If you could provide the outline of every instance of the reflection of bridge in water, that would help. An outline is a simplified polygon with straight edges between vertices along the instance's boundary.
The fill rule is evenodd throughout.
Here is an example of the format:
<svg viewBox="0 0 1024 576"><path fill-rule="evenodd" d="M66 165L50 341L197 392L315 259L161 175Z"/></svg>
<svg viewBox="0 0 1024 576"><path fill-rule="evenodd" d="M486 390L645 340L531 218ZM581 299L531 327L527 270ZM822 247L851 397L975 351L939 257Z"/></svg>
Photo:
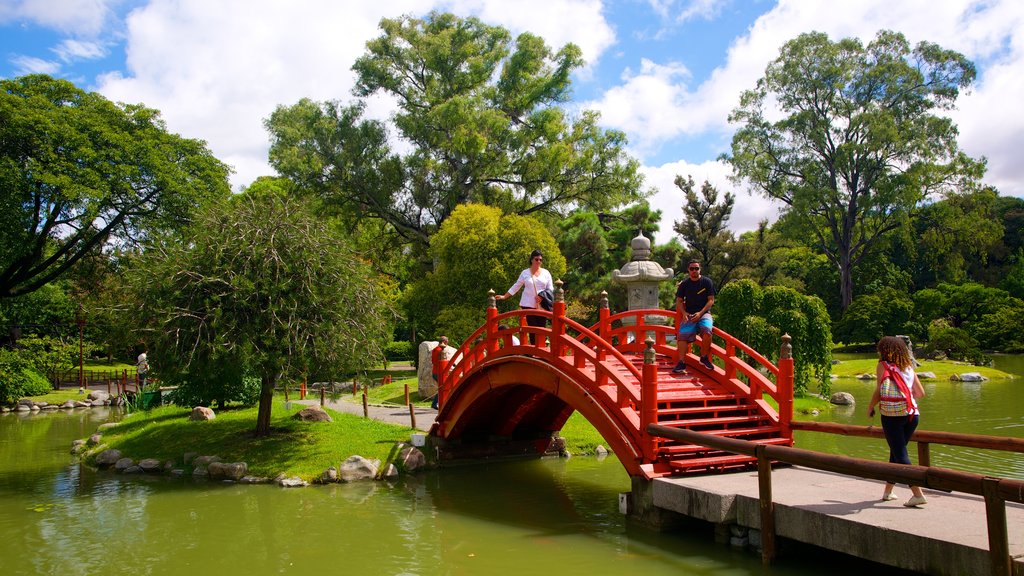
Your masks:
<svg viewBox="0 0 1024 576"><path fill-rule="evenodd" d="M716 367L708 371L687 351L687 375L671 374L679 353L673 340L679 320L673 310L638 310L611 315L604 301L598 323L588 328L566 317L560 287L552 312L528 311L549 318L550 327L527 327L522 309L499 315L492 294L485 323L439 368L440 409L431 432L440 459L544 453L573 411L578 411L597 429L633 480L629 514L658 520L678 513L722 526L729 524L764 531L762 555L769 562L775 555L775 534L892 565L933 574L1024 574L1024 481L993 478L927 466L928 441L1024 452L1024 440L937 433L922 441L921 466L900 466L792 449L792 429L805 425L793 422L793 358L785 336L777 366L726 332L715 329L711 354ZM880 479L913 484L957 494L948 498L929 494L936 502L922 510L905 510L897 503L876 504ZM772 498L772 464L781 461L798 464L781 476L789 483ZM820 477L806 467L853 476ZM858 431L849 426L832 432L877 434L877 430ZM806 481L831 487L823 492L801 484ZM746 472L712 476L708 472Z"/></svg>

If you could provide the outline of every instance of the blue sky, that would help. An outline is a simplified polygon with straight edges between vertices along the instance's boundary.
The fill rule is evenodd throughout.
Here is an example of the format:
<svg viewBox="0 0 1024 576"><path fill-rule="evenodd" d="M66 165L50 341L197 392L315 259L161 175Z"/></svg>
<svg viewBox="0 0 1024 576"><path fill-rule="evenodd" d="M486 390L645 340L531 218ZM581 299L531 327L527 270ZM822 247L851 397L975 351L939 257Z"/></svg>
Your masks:
<svg viewBox="0 0 1024 576"><path fill-rule="evenodd" d="M217 156L235 169L231 183L238 188L271 171L267 163L267 138L262 122L276 106L307 97L317 100L350 99L352 62L363 53L366 41L377 36L380 18L442 10L542 36L554 48L571 41L581 47L588 64L575 75L572 109L598 109L604 126L626 132L632 154L641 161L653 205L664 212L658 243L670 239L672 222L681 218L682 196L672 183L676 175L689 175L738 194L730 227L737 232L752 229L760 219L773 217L777 207L727 180L729 169L715 158L727 150L735 128L726 121L742 90L752 88L784 42L804 32L821 31L833 38L856 37L867 43L880 28L902 31L912 43L927 40L964 53L979 66L979 79L950 114L960 127L962 147L973 156L989 159L988 181L1004 195L1024 196L1024 115L1018 111L1024 98L1024 1L1004 0L487 0L0 0L0 78L38 72L64 78L115 101L141 103L161 111L170 131L206 141ZM386 99L377 99L369 107L371 114L386 118L392 107Z"/></svg>

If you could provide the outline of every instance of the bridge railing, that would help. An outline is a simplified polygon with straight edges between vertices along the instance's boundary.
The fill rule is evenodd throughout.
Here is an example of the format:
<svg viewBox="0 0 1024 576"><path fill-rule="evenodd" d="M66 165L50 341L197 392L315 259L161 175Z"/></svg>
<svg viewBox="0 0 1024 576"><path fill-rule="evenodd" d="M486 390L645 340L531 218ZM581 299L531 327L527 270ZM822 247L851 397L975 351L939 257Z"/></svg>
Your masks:
<svg viewBox="0 0 1024 576"><path fill-rule="evenodd" d="M491 290L487 311L487 320L457 350L450 360L442 360L439 382L439 404L441 409L451 394L474 368L486 360L508 355L527 354L545 358L553 364L562 364L577 370L590 367L595 377L594 386L599 387L615 384L617 401L620 408L631 408L636 417L624 423L639 438L642 434L642 426L639 417L642 407L642 374L623 353L590 329L565 316L564 298L559 286L552 312L533 310L516 310L499 314ZM609 358L615 358L632 378L622 378L615 368L604 363ZM528 326L526 316L538 316L550 321L551 326ZM509 324L516 327L503 329L498 326ZM519 340L518 345L513 342L513 335ZM530 343L531 336L535 343Z"/></svg>
<svg viewBox="0 0 1024 576"><path fill-rule="evenodd" d="M616 389L617 415L628 420L626 428L633 432L648 457L653 454L654 441L647 435L644 425L657 418L657 371L652 358L641 371L625 354L636 354L647 351L651 339L650 351L677 359L688 351L672 344L682 317L673 310L640 310L611 314L606 296L602 299L598 323L589 328L565 316L564 293L559 280L556 285L554 306L551 312L535 309L498 313L493 290L489 292L486 322L461 344L451 359L441 359L438 384L439 402L442 409L449 396L473 369L485 361L501 356L524 354L545 357L550 362L577 369L589 368L594 374L593 386L599 389L613 383ZM716 328L712 335L719 341L712 344L711 355L720 360L726 377L725 384L733 388L733 392L746 397L779 422L784 436L791 437L793 385L793 363L788 335L784 336L778 367L736 338ZM529 326L525 320L530 314L550 321L551 326ZM605 363L610 357L627 370L631 378L623 378L615 368ZM766 393L780 406L777 412L763 397ZM741 354L755 362L753 367ZM502 330L501 325L513 326Z"/></svg>
<svg viewBox="0 0 1024 576"><path fill-rule="evenodd" d="M716 327L712 331L711 359L719 359L726 376L724 383L733 388L733 392L761 405L768 413L777 416L786 436L790 435L789 427L792 421L794 374L791 339L788 335L784 336L778 366L761 354L733 336ZM680 360L686 354L692 357L689 365L694 366L696 357L688 353L683 342L676 340L682 318L675 310L651 309L627 311L612 315L608 313L605 299L600 310L600 320L590 329L606 340L615 344L618 349L630 353L642 352L646 336L653 336L655 352ZM779 406L778 411L762 400L765 393ZM743 358L750 358L754 366Z"/></svg>
<svg viewBox="0 0 1024 576"><path fill-rule="evenodd" d="M762 537L762 559L766 564L771 562L775 555L774 511L771 482L772 462L781 462L858 477L923 487L949 492L953 491L982 496L985 502L992 575L1007 576L1012 575L1012 559L1009 550L1006 510L1006 502L1024 503L1024 481L989 477L978 474L934 467L886 463L789 447L761 444L740 439L722 437L688 430L649 424L646 431L652 435L706 446L721 450L757 457Z"/></svg>

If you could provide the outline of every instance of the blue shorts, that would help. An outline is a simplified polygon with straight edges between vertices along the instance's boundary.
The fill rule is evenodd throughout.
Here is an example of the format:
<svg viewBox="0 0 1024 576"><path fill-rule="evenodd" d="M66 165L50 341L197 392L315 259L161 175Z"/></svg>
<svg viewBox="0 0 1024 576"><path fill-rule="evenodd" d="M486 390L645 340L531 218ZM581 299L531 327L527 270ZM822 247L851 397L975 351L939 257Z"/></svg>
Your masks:
<svg viewBox="0 0 1024 576"><path fill-rule="evenodd" d="M680 325L679 332L679 339L685 341L695 341L698 333L705 334L711 334L713 326L712 317L709 313L705 313L696 323L684 323Z"/></svg>

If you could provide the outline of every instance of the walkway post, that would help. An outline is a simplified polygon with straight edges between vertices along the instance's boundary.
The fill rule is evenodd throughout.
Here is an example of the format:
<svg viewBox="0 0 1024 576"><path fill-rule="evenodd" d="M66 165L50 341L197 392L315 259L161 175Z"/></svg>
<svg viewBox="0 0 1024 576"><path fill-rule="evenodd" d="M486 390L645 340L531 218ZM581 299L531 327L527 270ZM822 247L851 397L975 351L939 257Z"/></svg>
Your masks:
<svg viewBox="0 0 1024 576"><path fill-rule="evenodd" d="M791 425L793 417L794 376L794 361L792 355L791 337L788 333L783 335L780 353L778 378L776 384L779 396L779 416L782 435L787 438L792 438L792 432Z"/></svg>
<svg viewBox="0 0 1024 576"><path fill-rule="evenodd" d="M658 378L656 358L654 347L655 340L649 335L645 341L646 347L644 354L641 388L641 405L640 409L641 423L641 429L643 433L643 452L646 461L652 462L656 459L657 451L657 437L652 435L647 429L649 424L657 424L657 398Z"/></svg>
<svg viewBox="0 0 1024 576"><path fill-rule="evenodd" d="M554 300L552 308L552 332L550 340L550 348L552 353L556 358L561 356L562 348L561 336L564 332L565 304L564 299L563 283L560 279L555 281Z"/></svg>
<svg viewBox="0 0 1024 576"><path fill-rule="evenodd" d="M490 353L496 353L499 348L499 341L497 337L497 325L496 318L498 314L495 296L495 290L489 289L488 294L486 314L486 350Z"/></svg>

